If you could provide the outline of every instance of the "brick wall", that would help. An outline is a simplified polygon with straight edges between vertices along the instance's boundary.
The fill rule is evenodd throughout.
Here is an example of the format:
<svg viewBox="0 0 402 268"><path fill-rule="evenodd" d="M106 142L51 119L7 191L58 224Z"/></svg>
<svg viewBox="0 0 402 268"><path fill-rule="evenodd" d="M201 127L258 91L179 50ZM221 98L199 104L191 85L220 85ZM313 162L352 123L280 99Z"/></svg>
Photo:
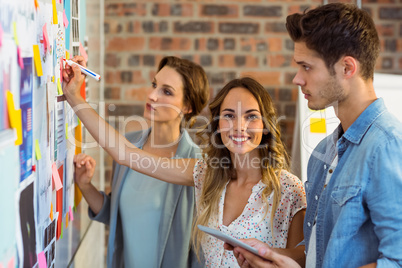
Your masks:
<svg viewBox="0 0 402 268"><path fill-rule="evenodd" d="M105 86L106 114L113 125L118 126L118 121L134 114L142 115L146 94L145 89L149 87L159 60L166 55L174 55L189 59L201 64L207 72L211 87L211 97L226 83L236 77L248 75L254 77L265 86L274 100L278 113L282 118L281 123L283 138L290 153L291 151L298 92L297 87L292 84L292 79L296 71L296 67L292 59L293 43L288 36L285 27L286 15L319 5L322 1L301 1L247 0L195 1L142 1L110 0L105 2L105 46L106 50L105 61ZM381 57L376 68L380 72L402 74L402 0L365 0L361 5L368 10L376 22L381 39ZM109 171L106 176L110 178L111 159L107 158L106 164Z"/></svg>

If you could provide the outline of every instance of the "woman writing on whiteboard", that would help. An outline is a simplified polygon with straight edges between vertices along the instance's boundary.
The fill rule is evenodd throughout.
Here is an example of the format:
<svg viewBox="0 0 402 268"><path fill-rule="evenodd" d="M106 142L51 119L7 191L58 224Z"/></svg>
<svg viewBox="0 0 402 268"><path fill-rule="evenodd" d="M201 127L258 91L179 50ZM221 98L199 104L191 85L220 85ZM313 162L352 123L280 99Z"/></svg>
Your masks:
<svg viewBox="0 0 402 268"><path fill-rule="evenodd" d="M77 114L97 141L121 164L148 175L167 182L184 185L195 186L197 214L195 225L206 225L214 229L218 229L237 238L256 238L276 248L288 248L295 252L300 262L304 261L303 246L295 246L304 239L302 230L304 215L304 210L306 206L304 189L298 178L288 172L286 153L281 141L276 119L275 109L267 91L257 82L250 78L235 79L227 84L217 95L210 105L211 119L200 136L205 138L203 159L171 159L159 157L132 146L90 108L79 95L77 91L80 85L79 70L74 69L74 73L65 74L66 84L64 91L70 105L76 109ZM197 247L202 245L206 267L239 267L231 251L224 250L223 242L213 237L204 235L195 227L192 234ZM97 129L107 129L108 135L115 137L114 141L119 147L112 147L108 139L98 133ZM78 164L85 164L85 160Z"/></svg>
<svg viewBox="0 0 402 268"><path fill-rule="evenodd" d="M92 158L84 154L75 156L76 163L87 162L84 166L76 165L76 182L89 205L89 214L90 218L110 225L107 258L107 267L128 267L203 267L202 263L198 261L192 250L189 251L192 221L194 208L194 187L178 185L154 179L123 166L120 161L114 162L113 171L112 189L109 195L99 191L92 185L91 180L94 172L95 162ZM150 121L152 128L140 131L128 133L126 137L128 141L145 152L159 157L190 158L199 157L200 150L192 141L186 130L181 128L183 116L187 122L204 108L208 100L209 94L209 88L206 74L200 66L190 61L174 57L166 57L161 60L156 74L153 80L144 111L144 117Z"/></svg>

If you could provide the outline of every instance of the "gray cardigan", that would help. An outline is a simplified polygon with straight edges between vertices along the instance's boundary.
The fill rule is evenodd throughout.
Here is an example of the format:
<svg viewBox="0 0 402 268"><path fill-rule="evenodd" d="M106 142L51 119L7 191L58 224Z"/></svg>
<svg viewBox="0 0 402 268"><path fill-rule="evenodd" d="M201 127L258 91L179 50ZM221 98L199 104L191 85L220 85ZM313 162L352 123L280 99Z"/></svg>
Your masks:
<svg viewBox="0 0 402 268"><path fill-rule="evenodd" d="M169 213L163 213L161 219L159 230L161 235L159 249L155 256L158 260L158 267L168 268L173 267L177 268L186 267L198 268L205 266L198 262L196 255L190 247L191 229L195 204L194 190L193 187L172 184L168 184L167 195L163 210ZM110 225L107 254L107 268L119 268L124 267L123 246L123 239L121 218L119 214L119 200L123 183L130 169L113 162L113 172L112 191L108 196L103 191L104 201L101 211L96 215L89 209L88 214L91 219ZM200 157L200 150L197 145L193 142L187 131L183 130L176 153L176 158L195 158ZM127 133L126 137L129 141L138 147L142 147L148 137L150 130ZM144 241L139 241L139 243L144 243Z"/></svg>

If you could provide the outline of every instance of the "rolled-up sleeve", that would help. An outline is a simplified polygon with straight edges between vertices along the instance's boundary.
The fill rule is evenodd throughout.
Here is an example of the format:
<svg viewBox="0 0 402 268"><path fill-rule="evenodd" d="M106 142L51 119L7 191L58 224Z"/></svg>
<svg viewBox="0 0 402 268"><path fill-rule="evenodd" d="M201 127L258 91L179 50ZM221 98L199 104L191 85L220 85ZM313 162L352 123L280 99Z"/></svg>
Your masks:
<svg viewBox="0 0 402 268"><path fill-rule="evenodd" d="M91 220L93 220L109 225L110 219L110 210L111 198L111 194L107 195L102 191L99 192L103 195L103 204L101 209L99 213L97 214L95 214L88 206L88 215Z"/></svg>
<svg viewBox="0 0 402 268"><path fill-rule="evenodd" d="M367 186L366 198L372 221L374 225L374 230L379 240L379 250L380 255L377 261L377 267L402 267L402 208L401 204L402 182L402 137L399 137L383 142L379 145L372 159L370 174L370 179Z"/></svg>

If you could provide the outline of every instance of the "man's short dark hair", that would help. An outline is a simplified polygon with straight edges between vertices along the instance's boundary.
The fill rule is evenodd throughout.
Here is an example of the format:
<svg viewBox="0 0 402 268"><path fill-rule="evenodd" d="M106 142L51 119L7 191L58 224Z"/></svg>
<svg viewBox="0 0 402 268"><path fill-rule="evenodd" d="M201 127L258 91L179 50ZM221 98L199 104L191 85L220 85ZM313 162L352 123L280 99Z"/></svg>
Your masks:
<svg viewBox="0 0 402 268"><path fill-rule="evenodd" d="M361 66L361 76L366 80L373 77L375 65L380 51L380 44L378 34L373 21L369 14L365 11L352 4L338 3L333 3L324 5L300 14L292 14L287 17L286 25L288 33L294 42L305 42L308 48L317 52L326 64L330 72L334 72L334 65L342 56L351 56L358 60Z"/></svg>

